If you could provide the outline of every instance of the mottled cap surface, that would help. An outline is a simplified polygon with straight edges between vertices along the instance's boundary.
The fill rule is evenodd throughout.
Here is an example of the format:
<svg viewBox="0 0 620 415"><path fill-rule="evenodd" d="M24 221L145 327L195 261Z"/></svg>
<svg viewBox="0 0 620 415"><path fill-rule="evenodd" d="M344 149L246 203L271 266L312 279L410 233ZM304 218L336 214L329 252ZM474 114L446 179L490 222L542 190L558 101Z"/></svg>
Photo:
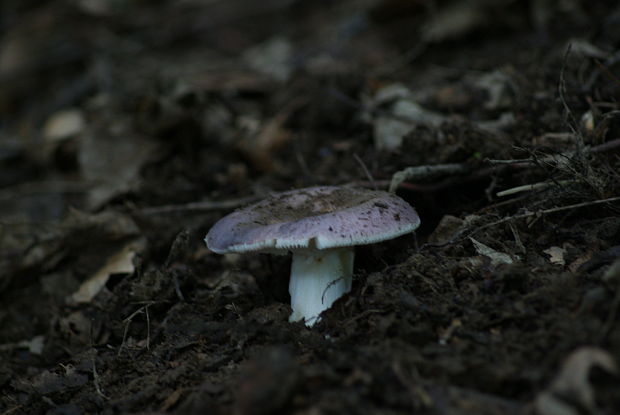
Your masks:
<svg viewBox="0 0 620 415"><path fill-rule="evenodd" d="M406 202L397 196L388 192L342 187L321 186L295 190L271 195L262 201L238 210L223 218L214 225L208 233L205 240L209 249L216 253L249 252L266 252L289 251L309 249L325 249L374 243L393 238L413 231L419 226L420 220L414 209Z"/></svg>

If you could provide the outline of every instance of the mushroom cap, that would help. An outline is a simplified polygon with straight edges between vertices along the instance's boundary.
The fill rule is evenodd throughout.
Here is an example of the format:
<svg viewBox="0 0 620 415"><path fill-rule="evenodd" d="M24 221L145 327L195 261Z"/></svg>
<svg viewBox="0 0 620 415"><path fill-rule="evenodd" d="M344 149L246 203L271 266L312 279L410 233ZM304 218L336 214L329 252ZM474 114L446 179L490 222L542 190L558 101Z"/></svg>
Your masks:
<svg viewBox="0 0 620 415"><path fill-rule="evenodd" d="M420 220L414 209L401 198L391 193L346 187L322 186L295 190L274 194L257 203L238 210L221 219L210 230L205 239L208 247L211 251L221 254L225 253L258 252L280 253L312 249L324 249L369 244L394 238L413 231L419 226Z"/></svg>

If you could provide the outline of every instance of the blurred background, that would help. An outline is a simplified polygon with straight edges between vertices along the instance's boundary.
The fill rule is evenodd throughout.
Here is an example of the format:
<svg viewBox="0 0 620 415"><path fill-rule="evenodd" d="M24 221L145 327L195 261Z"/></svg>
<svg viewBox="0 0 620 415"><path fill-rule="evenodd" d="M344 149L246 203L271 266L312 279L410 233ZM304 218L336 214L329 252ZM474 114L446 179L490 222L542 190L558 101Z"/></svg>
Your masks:
<svg viewBox="0 0 620 415"><path fill-rule="evenodd" d="M512 414L575 415L553 396L573 395L583 413L617 413L615 359L620 358L620 332L616 327L620 274L611 267L620 246L617 150L620 146L620 7L616 1L544 0L347 0L339 1L261 0L1 0L0 15L0 413L300 413L371 413ZM395 191L417 209L424 223L417 235L358 251L355 288L315 330L288 323L287 257L216 256L201 241L210 226L226 213L272 192L315 185L349 185L387 190L396 171L419 166L444 166L429 174L405 177ZM599 366L597 402L587 377L592 366ZM563 365L571 355L586 371ZM563 366L572 387L558 381Z"/></svg>

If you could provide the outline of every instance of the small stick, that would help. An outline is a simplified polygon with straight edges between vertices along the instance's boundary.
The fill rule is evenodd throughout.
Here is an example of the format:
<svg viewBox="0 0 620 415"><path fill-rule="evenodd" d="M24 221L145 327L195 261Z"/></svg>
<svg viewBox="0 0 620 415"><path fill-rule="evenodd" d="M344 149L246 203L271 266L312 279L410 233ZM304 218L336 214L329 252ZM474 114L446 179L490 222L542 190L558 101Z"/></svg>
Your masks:
<svg viewBox="0 0 620 415"><path fill-rule="evenodd" d="M204 211L227 210L234 209L261 199L261 196L257 195L242 198L219 201L213 201L195 202L178 205L166 205L141 209L141 213L149 215L192 211Z"/></svg>
<svg viewBox="0 0 620 415"><path fill-rule="evenodd" d="M146 346L147 350L150 350L150 323L149 306L152 304L147 304L145 307L146 320L147 324L147 331Z"/></svg>
<svg viewBox="0 0 620 415"><path fill-rule="evenodd" d="M180 286L176 272L173 272L173 281L176 294L180 301L185 302L185 299L180 287Z"/></svg>
<svg viewBox="0 0 620 415"><path fill-rule="evenodd" d="M24 406L22 405L18 405L14 407L7 410L1 414L0 415L8 415L22 408Z"/></svg>
<svg viewBox="0 0 620 415"><path fill-rule="evenodd" d="M597 59L595 59L595 62L601 71L603 73L611 80L615 82L618 85L620 85L620 79L613 74L608 68L608 67L604 65Z"/></svg>
<svg viewBox="0 0 620 415"><path fill-rule="evenodd" d="M522 242L518 232L514 225L511 223L509 223L510 228L517 247L522 254L525 254L527 251L525 247Z"/></svg>
<svg viewBox="0 0 620 415"><path fill-rule="evenodd" d="M548 209L540 211L530 212L505 218L482 226L473 232L476 232L482 229L498 225L510 221L528 218L534 216L539 216L557 212L585 207L599 204L606 203L614 202L620 200L620 196L614 197L600 200L585 202L569 205L562 206Z"/></svg>
<svg viewBox="0 0 620 415"><path fill-rule="evenodd" d="M355 159L360 165L367 178L372 185L373 189L377 191L377 185L374 179L363 160L359 157L357 153L354 153L353 156Z"/></svg>
<svg viewBox="0 0 620 415"><path fill-rule="evenodd" d="M500 159L485 159L484 161L495 165L516 164L533 164L538 161L543 162L558 162L558 157L562 156L566 158L569 158L575 154L574 152L565 152L550 155L537 160L536 158L518 159L508 159L504 160ZM615 149L620 147L620 138L616 138L599 145L583 149L584 154L600 153Z"/></svg>
<svg viewBox="0 0 620 415"><path fill-rule="evenodd" d="M552 213L584 207L607 203L615 202L620 200L620 196L610 198L562 206L539 211L529 212L522 214L512 216L495 221L481 226L467 233L468 229L464 229L460 231L450 240L441 244L427 244L424 246L441 247L446 246L451 244L465 235L466 236L471 236L480 231L498 225L508 222L511 222L516 220L529 218L535 216L541 216Z"/></svg>
<svg viewBox="0 0 620 415"><path fill-rule="evenodd" d="M93 381L97 394L106 400L109 400L110 398L104 394L100 386L99 381L99 376L96 367L96 360L95 358L96 354L96 350L94 346L93 333L93 326L91 321L89 331L91 351L91 357L93 377Z"/></svg>
<svg viewBox="0 0 620 415"><path fill-rule="evenodd" d="M611 140L599 145L590 148L589 151L591 153L598 153L608 151L620 147L620 138L616 138L616 139Z"/></svg>
<svg viewBox="0 0 620 415"><path fill-rule="evenodd" d="M550 182L540 182L537 183L519 186L504 190L496 193L496 197L501 197L510 195L526 191L530 191L535 190L546 188L555 184ZM562 180L556 183L562 185L576 182L572 180Z"/></svg>
<svg viewBox="0 0 620 415"><path fill-rule="evenodd" d="M563 63L560 70L560 77L558 87L558 92L560 100L566 112L567 124L572 131L576 138L577 152L582 152L584 145L582 136L577 129L578 124L574 117L572 112L566 100L566 89L565 74L570 53L573 45L569 43L564 54Z"/></svg>
<svg viewBox="0 0 620 415"><path fill-rule="evenodd" d="M535 162L535 158L519 159L491 159L486 158L484 161L495 165L514 164L522 163L526 163L530 164Z"/></svg>
<svg viewBox="0 0 620 415"><path fill-rule="evenodd" d="M99 377L96 369L95 354L93 349L92 363L93 371L93 381L97 394L106 400L109 400L110 398L104 394L100 386L99 381Z"/></svg>
<svg viewBox="0 0 620 415"><path fill-rule="evenodd" d="M451 164L427 165L422 166L410 167L393 174L388 192L394 193L401 183L408 180L419 180L439 177L452 174L458 174L469 173L471 169L467 164L455 163Z"/></svg>
<svg viewBox="0 0 620 415"><path fill-rule="evenodd" d="M141 303L144 305L135 311L129 316L122 321L126 324L125 326L121 345L117 353L119 357L122 351L125 346L126 339L128 332L129 327L135 316L139 314L144 312L146 317L147 327L147 340L146 338L147 345L147 349L149 349L150 344L150 316L148 311L148 307L156 303L155 301L149 301Z"/></svg>

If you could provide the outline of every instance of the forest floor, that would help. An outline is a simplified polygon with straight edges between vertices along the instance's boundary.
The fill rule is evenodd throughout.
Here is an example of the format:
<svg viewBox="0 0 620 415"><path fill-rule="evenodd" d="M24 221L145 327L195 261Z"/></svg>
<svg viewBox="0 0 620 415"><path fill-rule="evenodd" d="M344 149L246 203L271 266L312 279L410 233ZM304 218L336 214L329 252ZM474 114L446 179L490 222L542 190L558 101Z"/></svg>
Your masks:
<svg viewBox="0 0 620 415"><path fill-rule="evenodd" d="M266 0L149 2L8 0L0 6L0 414L447 414L611 415L620 413L619 375L620 349L620 30L620 7L617 2L547 1L322 1ZM259 254L216 255L202 241L212 225L229 212L273 192L318 185L349 185L387 190L390 186L420 214L422 224L415 234L357 249L352 292L335 303L314 327L288 322L290 257Z"/></svg>

